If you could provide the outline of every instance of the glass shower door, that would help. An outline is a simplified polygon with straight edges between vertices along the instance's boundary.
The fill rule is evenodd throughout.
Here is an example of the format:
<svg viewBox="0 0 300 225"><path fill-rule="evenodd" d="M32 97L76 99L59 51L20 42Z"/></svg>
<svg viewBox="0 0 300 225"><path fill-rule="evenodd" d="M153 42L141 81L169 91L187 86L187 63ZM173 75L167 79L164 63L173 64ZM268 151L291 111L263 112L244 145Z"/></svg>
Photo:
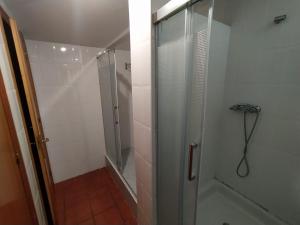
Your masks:
<svg viewBox="0 0 300 225"><path fill-rule="evenodd" d="M157 33L157 69L156 73L157 125L157 150L158 154L157 159L158 166L157 183L158 205L158 224L190 225L195 224L196 214L198 176L203 130L204 106L206 71L209 30L210 26L211 8L211 1L205 0L190 5L178 13L159 22L156 29Z"/></svg>
<svg viewBox="0 0 300 225"><path fill-rule="evenodd" d="M199 2L190 8L190 26L187 38L187 43L188 49L186 57L187 63L187 89L186 106L185 151L185 175L188 179L183 178L183 224L195 224L196 218L196 207L197 209L199 175L200 159L202 152L204 126L204 114L206 90L207 65L210 27L210 24L212 13L211 1L208 0Z"/></svg>
<svg viewBox="0 0 300 225"><path fill-rule="evenodd" d="M185 49L186 45L185 32L185 28L187 9L168 19L159 23L157 27L157 75L156 79L157 85L157 132L158 172L157 176L158 212L158 224L169 224L180 225L179 221L181 217L181 204L183 198L178 194L182 192L182 184L180 181L183 176L183 162L184 154L185 119L186 78L186 73L185 68L186 64Z"/></svg>
<svg viewBox="0 0 300 225"><path fill-rule="evenodd" d="M116 69L115 54L113 50L109 50L105 53L104 53L98 57L99 80L100 86L102 111L105 140L106 150L108 158L112 161L113 164L117 166L118 170L122 170L121 150L119 116L118 107L117 88Z"/></svg>

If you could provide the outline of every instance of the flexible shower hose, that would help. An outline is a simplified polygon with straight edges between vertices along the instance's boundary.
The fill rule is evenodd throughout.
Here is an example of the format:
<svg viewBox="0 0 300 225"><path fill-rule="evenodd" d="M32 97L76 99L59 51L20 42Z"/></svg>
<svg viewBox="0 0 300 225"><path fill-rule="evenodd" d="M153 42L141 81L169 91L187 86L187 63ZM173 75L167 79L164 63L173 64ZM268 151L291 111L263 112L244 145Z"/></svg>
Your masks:
<svg viewBox="0 0 300 225"><path fill-rule="evenodd" d="M252 127L248 136L247 133L247 112L244 112L244 144L243 155L236 169L236 172L238 176L242 178L247 177L250 173L250 169L247 156L248 152L248 144L252 136L258 120L259 116L259 112L256 112L256 117ZM241 171L241 167L244 163L245 164L246 170L243 174Z"/></svg>

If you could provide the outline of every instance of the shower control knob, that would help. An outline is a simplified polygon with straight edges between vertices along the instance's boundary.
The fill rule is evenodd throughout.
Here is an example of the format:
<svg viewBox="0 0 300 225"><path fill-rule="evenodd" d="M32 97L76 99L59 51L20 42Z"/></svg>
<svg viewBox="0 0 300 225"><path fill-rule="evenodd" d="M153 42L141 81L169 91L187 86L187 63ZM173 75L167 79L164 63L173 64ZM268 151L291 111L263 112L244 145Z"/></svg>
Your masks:
<svg viewBox="0 0 300 225"><path fill-rule="evenodd" d="M115 124L118 125L120 123L117 121L115 121Z"/></svg>

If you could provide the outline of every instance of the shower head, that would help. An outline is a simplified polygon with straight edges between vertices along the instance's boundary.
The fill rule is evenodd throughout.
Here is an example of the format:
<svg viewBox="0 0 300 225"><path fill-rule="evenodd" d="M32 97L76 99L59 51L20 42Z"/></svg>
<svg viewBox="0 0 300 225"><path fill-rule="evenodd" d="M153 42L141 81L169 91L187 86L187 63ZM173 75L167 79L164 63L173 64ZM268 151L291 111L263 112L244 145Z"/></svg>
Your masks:
<svg viewBox="0 0 300 225"><path fill-rule="evenodd" d="M257 106L249 104L236 104L232 106L228 109L235 111L252 113L259 113L261 111L261 107L259 106Z"/></svg>

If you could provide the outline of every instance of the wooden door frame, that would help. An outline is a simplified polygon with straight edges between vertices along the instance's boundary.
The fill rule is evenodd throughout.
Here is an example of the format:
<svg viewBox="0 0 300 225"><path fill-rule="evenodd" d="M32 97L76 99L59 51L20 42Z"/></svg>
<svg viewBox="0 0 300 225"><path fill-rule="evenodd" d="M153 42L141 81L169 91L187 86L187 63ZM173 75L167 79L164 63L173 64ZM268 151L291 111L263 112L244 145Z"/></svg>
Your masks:
<svg viewBox="0 0 300 225"><path fill-rule="evenodd" d="M16 161L22 182L26 197L26 201L27 201L32 220L32 221L35 225L39 225L33 199L33 194L31 190L29 182L27 173L26 172L24 161L22 155L18 138L15 126L13 119L11 110L6 90L2 73L0 68L0 99L3 105L4 111L7 121L9 129L9 136L11 137L12 141L13 148L15 152L12 153L16 156Z"/></svg>
<svg viewBox="0 0 300 225"><path fill-rule="evenodd" d="M52 173L50 166L50 161L48 155L46 144L43 140L44 138L44 133L41 121L40 114L36 97L35 88L30 67L25 43L22 35L19 29L15 20L10 17L9 22L12 32L13 37L20 70L21 76L22 81L25 93L32 125L32 128L34 133L35 141L38 151L39 160L41 164L42 174L43 172L43 178L45 185L46 189L51 212L53 221L56 221L55 209L54 184Z"/></svg>
<svg viewBox="0 0 300 225"><path fill-rule="evenodd" d="M10 52L7 41L3 22L4 20L10 27L10 18L6 12L5 12L1 6L0 7L0 31L2 35L4 42L3 44L6 57L8 62L11 74L11 80L12 78L14 88L16 92L17 101L21 114L22 123L25 129L24 128L29 151L31 161L33 162L32 164L33 168L34 176L36 179L38 177L37 170L35 163L32 149L27 126L26 125L26 121L22 105L19 91L17 83L14 69L11 58ZM22 173L25 178L25 186L28 192L29 197L27 197L32 199L34 193L31 191L28 180L28 176L26 172L23 160L21 160L23 169L22 168ZM32 202L32 207L36 224L38 224L38 222L36 212L33 201ZM40 185L38 180L37 179L38 185L38 191L40 195L41 197L42 195ZM1 96L4 92L6 95L5 87L0 86L1 90ZM45 203L43 199L43 198L39 198L44 209ZM17 140L13 142L19 145L18 138ZM20 156L22 156L21 153ZM2 80L2 75L1 78ZM13 125L14 127L14 122Z"/></svg>

